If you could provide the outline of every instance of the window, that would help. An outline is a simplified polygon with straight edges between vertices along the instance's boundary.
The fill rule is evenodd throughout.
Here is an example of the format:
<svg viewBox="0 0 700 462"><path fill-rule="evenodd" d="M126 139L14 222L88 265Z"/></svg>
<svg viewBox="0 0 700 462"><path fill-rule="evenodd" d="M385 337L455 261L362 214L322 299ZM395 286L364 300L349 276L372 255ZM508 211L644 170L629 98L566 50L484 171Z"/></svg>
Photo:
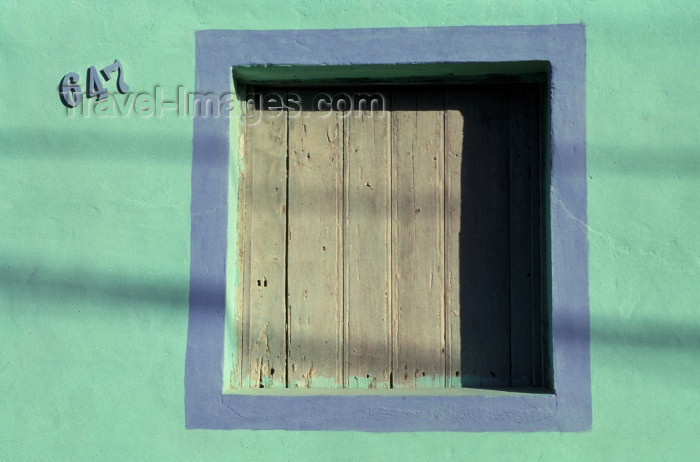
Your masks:
<svg viewBox="0 0 700 462"><path fill-rule="evenodd" d="M351 388L355 389L497 387L545 387L547 362L541 290L541 82L500 84L293 88L262 89L250 93L245 136L245 173L243 177L240 232L244 237L242 304L236 327L239 354L232 380L233 388Z"/></svg>
<svg viewBox="0 0 700 462"><path fill-rule="evenodd" d="M374 82L385 77L395 83L429 81L442 74L488 80L490 75L514 75L545 70L548 76L543 99L549 101L543 114L542 153L542 257L540 271L545 322L551 369L544 374L549 380L544 390L495 391L488 388L425 388L384 394L379 390L354 394L352 390L310 389L310 393L262 390L230 392L227 359L232 345L226 343L227 308L242 306L233 294L242 281L236 265L238 253L245 251L229 231L237 226L237 191L243 160L229 117L196 114L193 123L190 298L185 369L185 427L209 429L261 429L406 431L580 431L592 428L590 373L586 195L585 116L585 25L551 25L331 30L243 31L206 30L196 32L195 91L205 94L230 94L232 70L235 90L251 84L315 81L319 83Z"/></svg>

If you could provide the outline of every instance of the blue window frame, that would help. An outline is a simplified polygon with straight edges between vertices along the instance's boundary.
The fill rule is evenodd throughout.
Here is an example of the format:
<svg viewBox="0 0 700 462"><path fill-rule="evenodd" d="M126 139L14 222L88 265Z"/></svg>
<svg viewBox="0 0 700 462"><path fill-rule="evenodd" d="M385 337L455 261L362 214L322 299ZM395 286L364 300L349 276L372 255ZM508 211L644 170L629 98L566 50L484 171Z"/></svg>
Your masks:
<svg viewBox="0 0 700 462"><path fill-rule="evenodd" d="M354 394L280 395L222 394L226 293L226 257L227 251L230 120L222 116L194 114L192 178L190 300L185 379L186 428L399 431L583 431L591 428L590 358L589 349L588 252L586 229L585 89L585 31L583 25L554 25L550 26L510 26L271 31L197 31L196 36L196 92L223 95L231 92L231 79L238 68L286 66L342 66L453 63L489 69L526 62L547 62L550 69L550 120L546 137L548 190L544 196L548 251L549 303L553 390L549 393L523 393L491 394L484 392L434 395L378 395Z"/></svg>

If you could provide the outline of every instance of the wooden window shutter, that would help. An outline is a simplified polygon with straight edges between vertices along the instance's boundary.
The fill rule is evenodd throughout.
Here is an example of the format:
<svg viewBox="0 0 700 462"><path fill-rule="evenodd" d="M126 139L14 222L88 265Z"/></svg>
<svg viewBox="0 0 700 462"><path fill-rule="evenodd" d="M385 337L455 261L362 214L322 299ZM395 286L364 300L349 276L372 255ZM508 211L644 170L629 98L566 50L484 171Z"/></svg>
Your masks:
<svg viewBox="0 0 700 462"><path fill-rule="evenodd" d="M353 88L264 90L256 94L245 129L244 171L240 204L243 284L236 328L238 347L236 388L353 388L360 389L494 387L545 387L546 319L542 307L542 167L542 98L540 84ZM381 108L357 107L363 96L381 95ZM319 94L328 95L329 106L318 107Z"/></svg>

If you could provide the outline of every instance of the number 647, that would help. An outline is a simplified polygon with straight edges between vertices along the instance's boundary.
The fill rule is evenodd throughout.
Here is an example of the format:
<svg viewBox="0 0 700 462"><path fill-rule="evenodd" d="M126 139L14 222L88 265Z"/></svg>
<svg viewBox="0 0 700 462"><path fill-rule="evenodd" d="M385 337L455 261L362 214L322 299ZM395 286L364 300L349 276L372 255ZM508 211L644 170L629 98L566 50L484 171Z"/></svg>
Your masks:
<svg viewBox="0 0 700 462"><path fill-rule="evenodd" d="M129 87L124 80L124 73L122 65L117 58L114 63L103 68L99 74L94 65L87 69L87 98L97 97L100 100L106 97L107 91L104 87L99 75L101 73L105 81L109 81L114 71L118 71L117 78L117 89L120 93L124 94L129 91ZM62 78L59 92L61 101L67 108L74 108L82 103L83 93L79 83L79 75L75 72L70 72Z"/></svg>

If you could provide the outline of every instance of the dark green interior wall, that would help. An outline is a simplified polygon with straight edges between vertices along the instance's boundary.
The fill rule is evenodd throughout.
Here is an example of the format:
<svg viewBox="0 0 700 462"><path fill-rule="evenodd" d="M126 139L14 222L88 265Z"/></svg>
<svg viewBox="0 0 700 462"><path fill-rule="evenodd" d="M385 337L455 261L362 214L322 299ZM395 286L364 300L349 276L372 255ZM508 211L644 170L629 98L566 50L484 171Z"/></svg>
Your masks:
<svg viewBox="0 0 700 462"><path fill-rule="evenodd" d="M0 224L0 460L174 459L209 460L248 459L262 454L273 460L348 460L360 458L527 459L688 459L699 451L700 320L697 311L700 246L697 197L700 192L698 53L700 6L695 2L621 1L610 4L583 1L433 2L426 4L362 1L341 3L317 0L301 1L174 3L166 7L130 2L93 7L88 2L27 5L12 0L0 4L0 89ZM188 301L192 119L172 113L150 118L68 118L55 90L62 75L122 60L131 90L150 92L159 85L166 100L175 99L179 86L194 89L194 31L204 29L271 29L580 23L586 24L589 280L590 278L593 430L585 433L458 433L372 434L345 432L269 432L185 430L183 388Z"/></svg>

